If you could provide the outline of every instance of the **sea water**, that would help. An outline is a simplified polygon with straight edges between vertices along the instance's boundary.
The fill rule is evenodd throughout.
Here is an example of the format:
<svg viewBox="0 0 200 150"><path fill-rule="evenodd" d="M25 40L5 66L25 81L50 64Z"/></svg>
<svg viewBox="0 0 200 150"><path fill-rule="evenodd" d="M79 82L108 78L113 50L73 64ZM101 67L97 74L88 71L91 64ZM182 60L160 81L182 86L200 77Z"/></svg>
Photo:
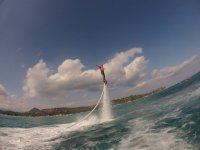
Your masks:
<svg viewBox="0 0 200 150"><path fill-rule="evenodd" d="M69 129L68 127L79 120L77 118L83 118L88 112L70 115L37 117L26 117L0 116L0 150L7 150L72 150L70 149L79 150L98 150L96 149L105 150L151 150L186 150L190 149L195 150L200 150L200 73L198 73L189 80L176 85L156 94L135 101L114 106L112 106L112 120L103 122L100 122L101 110L98 110L86 120L77 126Z"/></svg>

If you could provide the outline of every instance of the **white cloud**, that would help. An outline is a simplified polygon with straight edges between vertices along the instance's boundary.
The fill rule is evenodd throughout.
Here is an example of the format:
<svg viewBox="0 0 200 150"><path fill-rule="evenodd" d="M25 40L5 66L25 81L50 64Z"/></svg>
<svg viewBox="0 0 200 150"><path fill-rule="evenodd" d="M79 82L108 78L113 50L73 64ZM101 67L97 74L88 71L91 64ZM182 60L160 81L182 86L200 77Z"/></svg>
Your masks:
<svg viewBox="0 0 200 150"><path fill-rule="evenodd" d="M15 109L22 110L23 108L26 109L27 107L28 106L23 103L20 103L15 100L18 99L17 96L13 95L10 94L4 86L0 84L0 109L7 110L17 110Z"/></svg>
<svg viewBox="0 0 200 150"><path fill-rule="evenodd" d="M2 97L6 97L10 94L8 92L3 85L0 84L0 96Z"/></svg>
<svg viewBox="0 0 200 150"><path fill-rule="evenodd" d="M98 69L88 69L83 65L79 59L65 59L63 63L58 66L57 71L51 71L50 67L42 60L41 60L35 65L27 70L26 77L23 84L23 97L19 96L11 95L8 91L4 86L0 84L0 109L22 110L26 110L31 108L31 100L33 106L41 108L58 106L57 105L55 101L50 102L49 100L52 99L60 100L59 101L58 105L66 105L66 99L68 99L67 104L71 103L73 98L76 102L76 99L84 99L81 103L85 103L87 99L88 100L92 101L93 98L97 96L95 92L85 92L88 91L94 91L99 90L102 84L102 78L100 73ZM120 96L125 96L128 94L136 94L141 93L148 92L156 88L163 86L167 87L172 85L183 80L188 77L200 71L200 56L196 55L189 59L177 65L173 66L166 67L161 69L154 69L149 76L146 75L145 70L148 62L142 54L142 48L133 48L126 51L118 53L105 63L104 65L106 69L105 72L109 85L109 87L112 87L114 94ZM129 89L129 93L126 93L127 89ZM39 102L43 99L43 103ZM23 101L29 99L30 101Z"/></svg>
<svg viewBox="0 0 200 150"><path fill-rule="evenodd" d="M194 55L194 56L190 58L191 59L185 61L180 64L173 66L163 68L159 70L156 69L152 71L151 77L142 82L138 83L135 87L130 88L129 91L131 93L136 93L140 92L141 93L148 92L159 87L164 86L168 87L173 85L187 78L200 71L200 55Z"/></svg>
<svg viewBox="0 0 200 150"><path fill-rule="evenodd" d="M133 57L137 54L141 54L142 53L142 49L138 48L134 48L123 52L121 52L117 54L110 60L105 64L105 67L108 68L105 72L107 73L109 83L120 86L121 85L128 85L128 83L133 83L132 81L138 77L138 73L144 71L145 66L146 68L147 61L143 56L135 57L137 58ZM143 66L140 71L140 68L142 64Z"/></svg>
<svg viewBox="0 0 200 150"><path fill-rule="evenodd" d="M57 97L62 97L66 95L68 91L73 90L90 90L90 91L98 89L102 79L100 73L97 69L90 69L86 70L84 66L79 59L66 59L58 68L56 73L50 73L50 69L48 68L46 63L42 59L34 66L28 69L26 77L23 88L25 98L40 97L50 97L48 98ZM147 64L147 60L142 56L134 56L137 54L142 54L142 48L133 48L123 52L118 53L104 65L106 69L105 72L110 86L114 87L117 86L133 86L141 78L143 78L145 68Z"/></svg>

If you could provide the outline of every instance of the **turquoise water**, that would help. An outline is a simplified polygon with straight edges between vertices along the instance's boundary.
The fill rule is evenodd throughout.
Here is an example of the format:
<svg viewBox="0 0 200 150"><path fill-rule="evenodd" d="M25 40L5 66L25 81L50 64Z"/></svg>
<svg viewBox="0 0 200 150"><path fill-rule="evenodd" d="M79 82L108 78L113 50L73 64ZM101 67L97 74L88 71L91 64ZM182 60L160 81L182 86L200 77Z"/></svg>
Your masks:
<svg viewBox="0 0 200 150"><path fill-rule="evenodd" d="M77 121L87 114L87 112L78 114L59 116L35 117L22 117L0 116L0 149L7 150L44 150L63 150L78 149L83 150L88 149L95 150L100 149L105 150L109 149L124 150L134 149L151 150L167 150L176 149L174 150L193 149L197 150L200 149L200 73L193 76L192 80L178 84L165 90L160 93L146 97L137 101L115 106L112 109L113 119L106 122L99 119L99 112L97 111L89 118L77 126L71 127L72 123Z"/></svg>

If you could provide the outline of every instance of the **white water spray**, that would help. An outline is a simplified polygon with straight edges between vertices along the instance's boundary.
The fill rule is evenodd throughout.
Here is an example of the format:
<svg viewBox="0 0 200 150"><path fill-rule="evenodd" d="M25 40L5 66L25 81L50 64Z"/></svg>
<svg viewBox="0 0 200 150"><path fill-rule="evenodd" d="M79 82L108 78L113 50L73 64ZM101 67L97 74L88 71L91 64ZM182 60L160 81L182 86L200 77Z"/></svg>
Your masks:
<svg viewBox="0 0 200 150"><path fill-rule="evenodd" d="M103 91L102 107L102 111L101 118L102 121L107 121L111 119L112 119L112 115L110 101L109 91L108 90L107 85L104 84Z"/></svg>
<svg viewBox="0 0 200 150"><path fill-rule="evenodd" d="M66 128L70 129L72 127L76 126L80 124L85 120L89 118L98 106L101 100L102 102L102 109L101 113L100 118L99 118L101 122L108 121L111 119L112 119L112 113L111 109L110 100L109 92L107 87L108 86L104 84L103 90L101 95L97 103L93 109L84 117L80 120L78 122L74 123Z"/></svg>

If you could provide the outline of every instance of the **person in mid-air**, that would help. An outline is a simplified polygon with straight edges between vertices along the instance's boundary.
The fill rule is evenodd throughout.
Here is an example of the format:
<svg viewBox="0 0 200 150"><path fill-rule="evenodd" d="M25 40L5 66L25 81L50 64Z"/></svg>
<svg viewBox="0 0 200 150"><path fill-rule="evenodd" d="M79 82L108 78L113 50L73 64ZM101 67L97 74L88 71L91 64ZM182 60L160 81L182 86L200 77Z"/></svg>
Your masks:
<svg viewBox="0 0 200 150"><path fill-rule="evenodd" d="M107 82L104 71L105 69L103 65L97 65L97 66L101 72L103 79L103 81L106 85L107 83Z"/></svg>

